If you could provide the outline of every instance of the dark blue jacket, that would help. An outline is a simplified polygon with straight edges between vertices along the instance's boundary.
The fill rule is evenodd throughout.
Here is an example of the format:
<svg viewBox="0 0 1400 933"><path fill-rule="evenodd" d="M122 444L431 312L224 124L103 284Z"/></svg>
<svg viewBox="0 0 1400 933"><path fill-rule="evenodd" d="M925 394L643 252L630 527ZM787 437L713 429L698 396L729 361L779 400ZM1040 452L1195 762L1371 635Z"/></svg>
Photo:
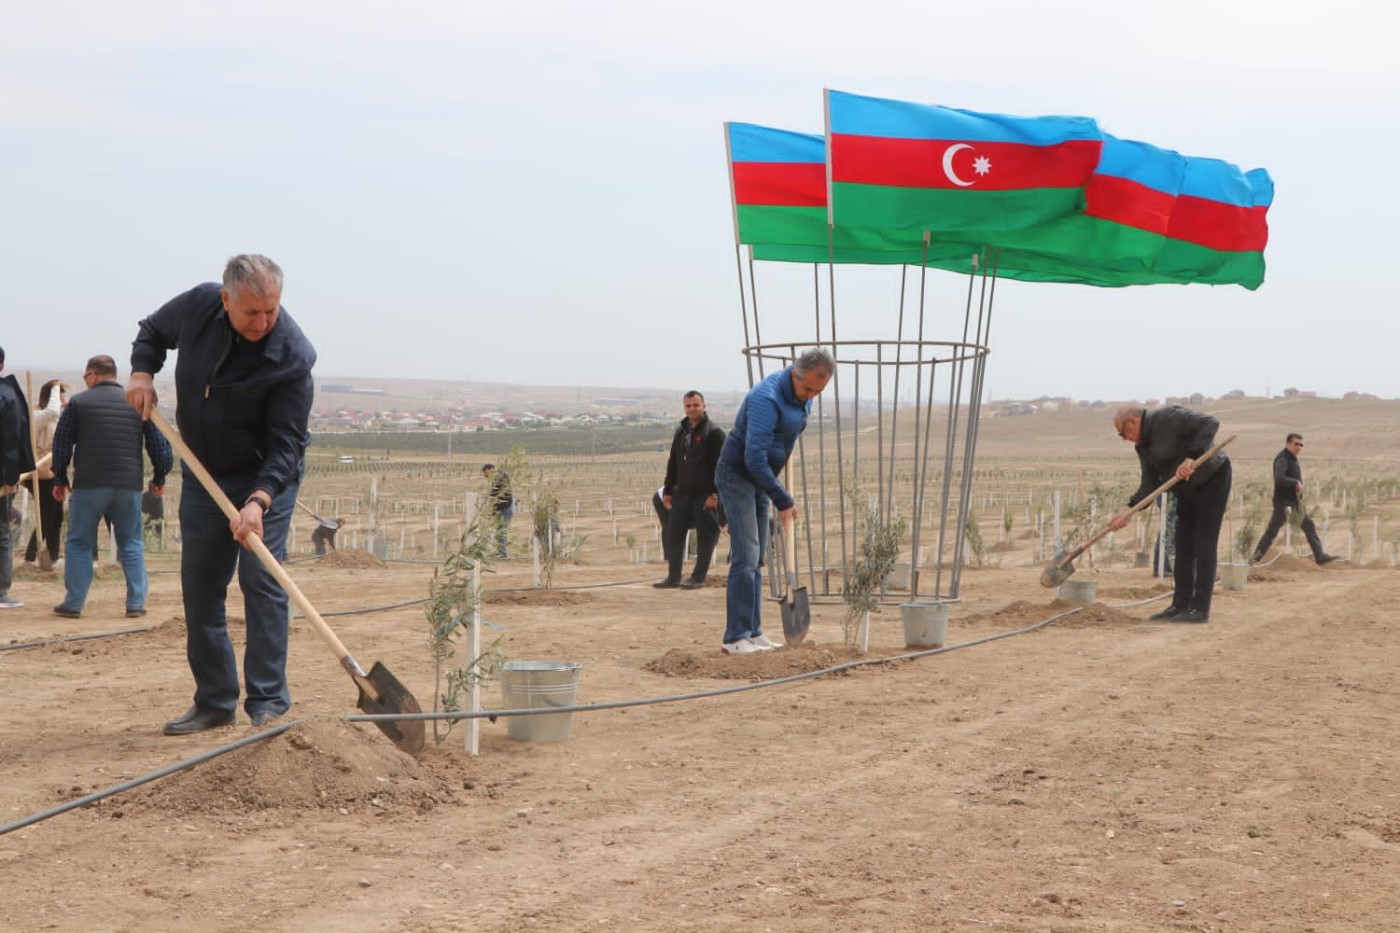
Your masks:
<svg viewBox="0 0 1400 933"><path fill-rule="evenodd" d="M244 340L233 329L224 310L218 283L206 283L175 297L142 322L131 355L131 371L155 374L162 369L168 350L178 350L175 372L178 429L193 453L218 478L256 477L253 485L277 497L299 473L301 460L309 440L308 423L314 388L311 371L316 359L315 349L285 309L281 309L274 329L256 344Z"/></svg>
<svg viewBox="0 0 1400 933"><path fill-rule="evenodd" d="M751 389L741 406L721 451L720 460L751 481L759 490L768 495L778 510L790 509L794 503L793 497L777 478L789 458L798 437L805 428L811 403L798 400L793 389L792 370L791 365L767 377Z"/></svg>

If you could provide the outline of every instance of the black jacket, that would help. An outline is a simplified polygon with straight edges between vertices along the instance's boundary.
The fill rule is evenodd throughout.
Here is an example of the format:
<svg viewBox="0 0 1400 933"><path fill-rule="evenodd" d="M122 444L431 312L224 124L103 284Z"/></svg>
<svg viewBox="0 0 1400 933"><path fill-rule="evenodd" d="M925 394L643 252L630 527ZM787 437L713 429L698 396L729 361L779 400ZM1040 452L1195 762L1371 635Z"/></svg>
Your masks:
<svg viewBox="0 0 1400 933"><path fill-rule="evenodd" d="M706 496L716 493L715 474L726 433L706 416L693 428L688 418L682 418L673 437L663 489L665 496L676 494Z"/></svg>
<svg viewBox="0 0 1400 933"><path fill-rule="evenodd" d="M1128 501L1129 506L1135 505L1172 477L1184 459L1197 459L1214 446L1219 423L1215 417L1178 406L1173 405L1143 414L1140 438L1135 447L1141 466L1141 484ZM1178 483L1174 488L1180 494L1189 495L1210 481L1228 460L1227 455L1222 451L1195 471L1190 482Z"/></svg>
<svg viewBox="0 0 1400 933"><path fill-rule="evenodd" d="M277 497L299 473L301 460L309 440L308 423L314 388L311 371L316 361L316 350L284 308L274 328L264 339L251 344L234 331L222 306L219 284L206 283L177 296L143 321L132 349L131 371L155 374L162 369L168 350L179 349L175 370L177 420L180 433L195 455L217 477L256 477L253 485Z"/></svg>
<svg viewBox="0 0 1400 933"><path fill-rule="evenodd" d="M29 410L28 404L16 378L12 375L0 376L0 485L17 486L19 474L34 469L33 449L31 444Z"/></svg>
<svg viewBox="0 0 1400 933"><path fill-rule="evenodd" d="M1296 504L1300 501L1296 485L1302 481L1301 468L1295 455L1285 447L1276 455L1273 465L1274 488L1273 501L1277 503Z"/></svg>

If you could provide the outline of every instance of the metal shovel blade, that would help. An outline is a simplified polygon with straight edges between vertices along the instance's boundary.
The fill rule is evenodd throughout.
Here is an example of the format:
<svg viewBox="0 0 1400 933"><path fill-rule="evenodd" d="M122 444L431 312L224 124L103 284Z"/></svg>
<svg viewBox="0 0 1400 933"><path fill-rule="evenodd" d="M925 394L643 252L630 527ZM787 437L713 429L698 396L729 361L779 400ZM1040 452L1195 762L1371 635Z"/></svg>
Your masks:
<svg viewBox="0 0 1400 933"><path fill-rule="evenodd" d="M788 592L781 604L782 620L785 644L789 647L796 647L802 643L810 627L811 615L807 591L805 587L797 587L794 580L789 580Z"/></svg>
<svg viewBox="0 0 1400 933"><path fill-rule="evenodd" d="M357 680L360 690L358 708L368 714L395 714L422 713L421 707L415 697L381 662L375 661L366 678L380 697L376 701ZM404 720L400 721L378 721L373 724L400 749L411 755L416 755L421 752L425 744L425 726L422 720Z"/></svg>
<svg viewBox="0 0 1400 933"><path fill-rule="evenodd" d="M1043 587L1052 588L1059 586L1073 574L1075 569L1071 555L1062 551L1057 553L1055 557L1047 567L1042 571L1039 582Z"/></svg>

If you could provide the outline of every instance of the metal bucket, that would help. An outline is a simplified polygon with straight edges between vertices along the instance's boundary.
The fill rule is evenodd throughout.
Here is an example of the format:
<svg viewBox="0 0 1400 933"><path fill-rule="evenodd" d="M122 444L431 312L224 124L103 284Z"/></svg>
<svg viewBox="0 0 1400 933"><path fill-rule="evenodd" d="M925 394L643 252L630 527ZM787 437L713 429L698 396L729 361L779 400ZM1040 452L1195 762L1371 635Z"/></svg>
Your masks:
<svg viewBox="0 0 1400 933"><path fill-rule="evenodd" d="M1064 602L1076 605L1092 605L1096 600L1097 580L1067 580L1060 585L1058 592L1058 598Z"/></svg>
<svg viewBox="0 0 1400 933"><path fill-rule="evenodd" d="M499 673L504 709L556 708L575 705L580 664L564 661L508 661L501 664ZM504 717L509 738L517 741L540 742L563 742L571 736L572 713L563 713Z"/></svg>
<svg viewBox="0 0 1400 933"><path fill-rule="evenodd" d="M944 645L950 608L947 604L934 601L915 601L899 605L906 646L910 648L938 648Z"/></svg>
<svg viewBox="0 0 1400 933"><path fill-rule="evenodd" d="M1245 591L1250 566L1246 563L1221 563L1217 565L1222 589L1234 591Z"/></svg>

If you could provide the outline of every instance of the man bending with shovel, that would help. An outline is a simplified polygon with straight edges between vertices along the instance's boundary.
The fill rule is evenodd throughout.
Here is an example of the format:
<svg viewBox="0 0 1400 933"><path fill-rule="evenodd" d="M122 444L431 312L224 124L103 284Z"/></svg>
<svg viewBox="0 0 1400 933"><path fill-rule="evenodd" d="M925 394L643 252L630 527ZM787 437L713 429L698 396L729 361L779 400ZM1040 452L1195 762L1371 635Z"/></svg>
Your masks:
<svg viewBox="0 0 1400 933"><path fill-rule="evenodd" d="M1141 465L1141 483L1124 508L1107 523L1110 530L1125 528L1138 502L1153 494L1162 484L1175 477L1178 515L1175 537L1174 591L1171 605L1150 619L1189 623L1208 622L1216 573L1218 539L1231 487L1231 463L1223 450L1197 466L1196 460L1214 448L1219 422L1215 417L1174 405L1149 412L1137 404L1120 405L1113 419L1119 437L1133 443Z"/></svg>
<svg viewBox="0 0 1400 933"><path fill-rule="evenodd" d="M275 559L283 559L301 476L313 390L311 371L317 356L312 344L281 306L282 270L264 255L240 255L228 260L221 283L205 283L177 296L141 322L133 347L126 400L146 418L157 405L152 376L163 368L169 350L178 350L175 369L176 413L180 436L230 501L242 505L232 522L198 480L183 483L178 515L182 537L181 582L187 629L187 657L195 682L194 704L181 716L164 724L165 735L183 735L234 724L240 694L237 663L226 625L226 594L235 570L243 593L247 635L244 662L245 708L254 726L263 727L290 709L286 673L290 597L270 571L240 545L250 535L258 536ZM188 465L181 464L187 480L195 479Z"/></svg>
<svg viewBox="0 0 1400 933"><path fill-rule="evenodd" d="M722 651L727 654L745 654L779 647L762 633L760 614L762 591L761 560L767 545L769 500L777 508L780 519L786 523L795 522L797 511L793 497L778 478L805 426L812 402L825 388L835 372L835 362L826 350L814 349L804 352L793 365L772 374L750 390L723 445L714 480L729 523L731 561L727 579L726 622Z"/></svg>

